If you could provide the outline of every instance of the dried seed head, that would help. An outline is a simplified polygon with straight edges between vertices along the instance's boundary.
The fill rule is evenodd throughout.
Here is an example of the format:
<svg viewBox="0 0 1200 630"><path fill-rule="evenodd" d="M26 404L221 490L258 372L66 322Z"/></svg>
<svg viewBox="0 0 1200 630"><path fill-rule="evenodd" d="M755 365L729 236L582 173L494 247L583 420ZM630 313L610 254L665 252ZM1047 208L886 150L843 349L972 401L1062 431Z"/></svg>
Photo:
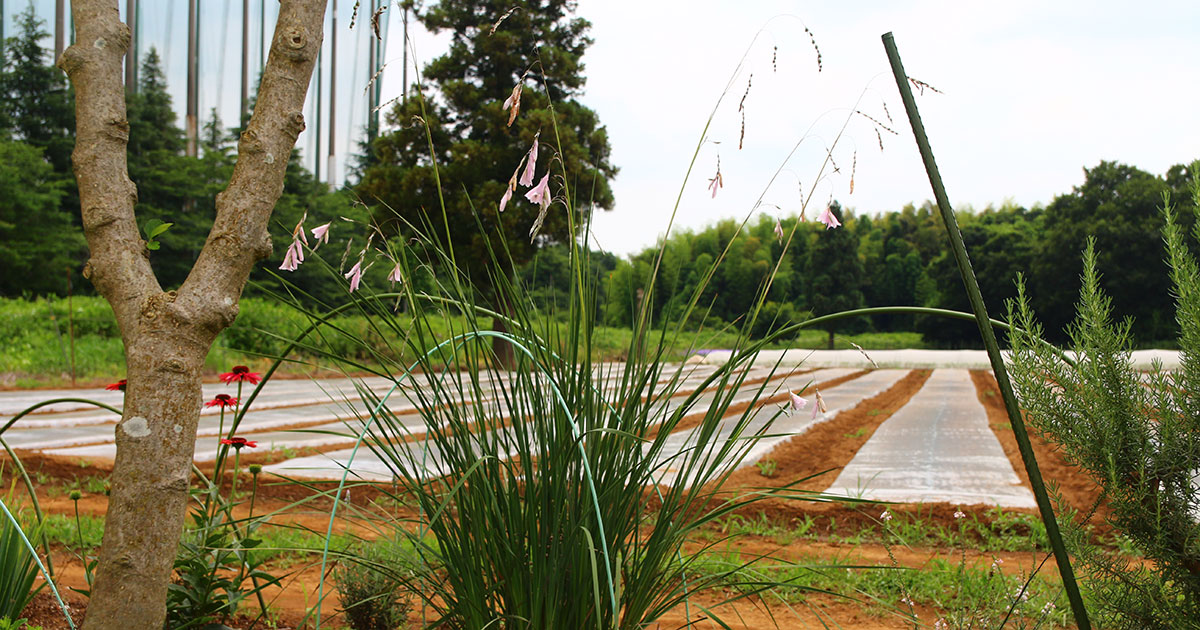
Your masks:
<svg viewBox="0 0 1200 630"><path fill-rule="evenodd" d="M491 27L489 31L489 36L493 35L502 23L516 11L519 7L514 7L502 15Z"/></svg>
<svg viewBox="0 0 1200 630"><path fill-rule="evenodd" d="M388 7L388 3L384 3L384 5L380 6L371 17L370 24L371 24L371 28L377 41L382 41L381 28L381 16Z"/></svg>
<svg viewBox="0 0 1200 630"><path fill-rule="evenodd" d="M933 92L939 94L944 94L943 92L929 84L909 76L908 79L913 85L917 87L921 95L923 95L926 88Z"/></svg>
<svg viewBox="0 0 1200 630"><path fill-rule="evenodd" d="M853 195L855 182L856 165L857 155L855 150L853 154L852 163L852 168L849 185L849 194Z"/></svg>
<svg viewBox="0 0 1200 630"><path fill-rule="evenodd" d="M885 125L877 119L859 110L855 110L855 114L859 115L869 120L876 126L893 135L899 135L897 132L887 125Z"/></svg>
<svg viewBox="0 0 1200 630"><path fill-rule="evenodd" d="M745 110L744 105L752 84L753 75L751 74L748 79L747 86L739 104L738 110L741 115L741 127L739 139L739 151L743 148L745 129Z"/></svg>
<svg viewBox="0 0 1200 630"><path fill-rule="evenodd" d="M805 33L809 35L811 44L817 56L818 72L821 72L823 68L821 52L813 34L809 28L805 25L804 29Z"/></svg>

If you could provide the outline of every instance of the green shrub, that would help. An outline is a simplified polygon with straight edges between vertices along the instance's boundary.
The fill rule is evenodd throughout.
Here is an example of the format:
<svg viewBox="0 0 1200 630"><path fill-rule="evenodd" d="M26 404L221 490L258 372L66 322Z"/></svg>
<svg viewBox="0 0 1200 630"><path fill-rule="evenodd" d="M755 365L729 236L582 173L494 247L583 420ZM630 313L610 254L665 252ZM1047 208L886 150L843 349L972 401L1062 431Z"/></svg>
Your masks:
<svg viewBox="0 0 1200 630"><path fill-rule="evenodd" d="M1013 349L1010 363L1013 382L1032 425L1097 482L1108 504L1108 523L1142 553L1148 562L1125 560L1093 545L1085 529L1068 530L1091 592L1110 628L1200 628L1200 523L1197 519L1200 491L1195 472L1200 468L1200 310L1200 267L1190 252L1175 211L1168 198L1163 205L1165 246L1176 298L1181 368L1171 373L1157 367L1147 375L1136 370L1130 359L1132 321L1115 321L1110 299L1102 291L1093 239L1087 242L1076 321L1068 328L1074 360L1044 342L1041 329L1033 314L1022 282L1018 286L1018 298L1009 310L1016 329L1010 336ZM1194 203L1200 204L1200 168L1195 168L1191 188Z"/></svg>
<svg viewBox="0 0 1200 630"><path fill-rule="evenodd" d="M364 543L343 559L334 573L334 577L346 622L352 630L393 630L404 625L412 604L403 587L403 581L398 576L408 572L413 566L413 558L404 552L404 547L388 540L380 540L370 543Z"/></svg>

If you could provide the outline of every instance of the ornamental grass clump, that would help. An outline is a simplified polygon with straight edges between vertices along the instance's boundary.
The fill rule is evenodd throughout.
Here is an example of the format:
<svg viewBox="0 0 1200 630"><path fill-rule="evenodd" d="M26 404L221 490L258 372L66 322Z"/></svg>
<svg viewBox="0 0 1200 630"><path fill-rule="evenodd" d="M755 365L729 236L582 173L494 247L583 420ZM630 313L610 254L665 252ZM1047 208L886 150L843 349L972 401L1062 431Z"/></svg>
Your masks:
<svg viewBox="0 0 1200 630"><path fill-rule="evenodd" d="M456 131L440 127L439 106L418 89L408 104L407 130L421 130L430 155L419 158L421 189L432 202L406 198L395 212L382 205L335 266L312 254L302 224L292 228L293 243L278 270L284 299L313 322L288 348L320 353L347 372L369 372L392 381L384 390L360 384L357 396L344 399L364 425L348 424L358 441L347 459L336 457L346 480L367 471L391 501L415 507L387 533L413 547L419 562L390 573L417 601L423 625L455 628L644 628L679 606L690 619L719 616L695 603L694 595L710 590L728 602L788 584L738 578L752 559L716 573L692 570L706 546L684 548L707 525L769 497L820 499L792 488L734 489L724 485L735 470L756 462L755 448L790 406L767 404L783 377L768 366L749 380L760 348L797 330L800 324L773 321L766 339L748 342L760 318L779 319L779 309L764 309L794 239L808 237L799 227L820 183L834 176L833 154L857 110L851 109L798 200L790 193L801 220L775 233L778 245L746 290L746 314L734 327L739 333L728 362L700 367L665 362L681 345L688 322L702 321L713 273L733 248L732 239L691 292L677 295L667 279L666 236L655 260L634 284L606 283L595 271L588 223L605 187L588 168L574 173L569 128L553 100L552 69L536 54L512 76L490 77L480 85L505 88L474 110L521 123L502 139L526 138L519 152L501 151L501 141L470 133L470 158L499 162L475 165L456 151L441 153ZM515 270L532 243L565 245L570 289L558 304L540 306ZM596 360L596 319L618 291L632 323L630 340L618 365ZM321 265L344 286L346 303L325 311L285 278L301 264ZM721 141L710 115L687 170ZM474 195L467 174L501 172L487 194ZM366 335L339 327L330 318L349 310L366 323ZM831 199L818 219L833 235L841 227ZM707 182L712 197L735 183L721 172L719 155L716 175ZM719 109L735 78L749 74L743 57L717 105ZM747 212L738 232L768 205L760 199ZM323 580L312 616L321 624L321 601L329 593ZM343 494L339 486L328 524L331 535ZM804 137L765 184L770 190ZM373 285L385 269L391 291L379 293ZM742 96L740 144L744 142L746 94ZM659 321L663 301L670 305L670 322ZM665 229L669 235L680 205L678 200Z"/></svg>
<svg viewBox="0 0 1200 630"><path fill-rule="evenodd" d="M385 469L392 484L378 486L390 499L415 505L419 516L395 521L393 534L415 548L419 563L388 574L417 600L426 623L451 627L642 628L678 605L699 613L690 600L701 591L724 589L743 566L719 574L691 572L695 549L684 554L684 544L703 527L768 496L813 497L786 489L731 491L722 484L736 468L754 463L747 456L789 406L765 405L771 381L747 382L760 343L736 348L729 363L693 373L694 366L665 363L664 358L681 329L653 328L645 311L639 313L624 364L608 364L593 360L597 280L577 271L589 268L589 251L577 245L571 248L573 284L570 302L555 312L535 308L526 287L499 272L492 277L505 313L481 306L466 279L456 275L450 255L428 242L434 259L417 263L444 271L438 296L417 292L407 283L398 294L376 294L358 287L353 304L385 340L406 348L384 349L375 359L395 385L386 393L360 385L356 414L370 421L358 435L364 447ZM691 431L687 449L675 450L670 440L677 429ZM729 596L737 600L777 585L755 583ZM493 341L508 346L513 362L504 370ZM433 326L455 321L447 336L433 336ZM398 365L390 356L419 356L412 365ZM492 252L494 268L506 268L502 252ZM493 331L492 319L502 319L504 332ZM394 312L398 302L407 309L403 320ZM744 410L731 408L736 394ZM451 308L463 317L444 318ZM412 256L394 256L405 265ZM698 425L682 427L685 417Z"/></svg>
<svg viewBox="0 0 1200 630"><path fill-rule="evenodd" d="M1045 343L1022 284L1009 314L1013 324L1011 369L1022 405L1028 410L1030 422L1050 441L1059 445L1067 458L1087 472L1101 488L1109 525L1128 538L1147 561L1134 560L1093 545L1082 528L1073 532L1073 551L1080 558L1096 611L1107 618L1107 628L1200 628L1200 484L1196 484L1200 463L1200 267L1188 246L1179 209L1166 197L1162 208L1167 261L1173 283L1179 329L1179 367L1171 371L1156 363L1148 373L1137 370L1131 361L1130 320L1117 321L1097 273L1094 241L1089 239L1083 258L1083 275L1076 320L1068 329L1073 353L1066 355ZM1182 210L1191 213L1200 202L1200 168L1192 168L1192 207Z"/></svg>
<svg viewBox="0 0 1200 630"><path fill-rule="evenodd" d="M701 304L707 281L689 295L669 296L682 314L675 325L654 322L654 300L631 300L633 328L623 364L601 363L593 352L602 279L593 274L586 207L553 147L543 141L544 166L537 165L537 144L523 156L505 193L491 204L535 203L539 213L528 231L535 240L543 220L565 220L569 226L570 295L564 303L540 309L513 269L508 242L484 223L501 220L497 213L478 211L474 226L454 226L486 234L487 261L462 261L452 245L445 216L405 222L404 239L394 239L371 225L366 247L327 272L345 276L348 305L367 321L376 342L360 341L371 360L360 364L331 352L326 356L349 370L370 370L393 381L387 392L361 385L355 414L367 420L343 479L355 474L354 458L370 458L393 500L416 506L417 516L396 521L392 534L415 548L419 563L391 573L416 599L424 624L458 628L506 627L631 629L644 628L678 606L689 616L719 614L693 603L696 594L710 590L729 602L787 584L756 581L726 592L751 560L718 573L693 571L699 553L723 539L684 549L703 527L768 497L819 498L790 488L730 489L723 486L735 469L755 463L749 456L789 407L764 402L781 377L768 367L759 381L748 381L759 348L796 328L782 325L777 333L752 344L743 333L728 362L699 369L665 361ZM367 256L385 260L395 292L377 294L357 273ZM745 334L754 327L775 275L764 276L741 325ZM660 258L642 286L620 289L653 297L658 290ZM405 280L422 274L432 279L424 290ZM292 300L318 324L327 318ZM466 268L489 269L487 278L469 277ZM311 351L322 343L311 338L302 341ZM409 365L392 357L418 357ZM523 201L512 194L527 186ZM305 264L326 264L312 255Z"/></svg>

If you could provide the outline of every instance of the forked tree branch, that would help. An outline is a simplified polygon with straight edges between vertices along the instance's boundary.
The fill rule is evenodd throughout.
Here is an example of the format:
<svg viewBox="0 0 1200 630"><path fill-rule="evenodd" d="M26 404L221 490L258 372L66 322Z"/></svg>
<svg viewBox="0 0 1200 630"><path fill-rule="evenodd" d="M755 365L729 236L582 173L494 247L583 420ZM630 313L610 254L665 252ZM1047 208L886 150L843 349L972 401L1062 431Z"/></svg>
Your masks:
<svg viewBox="0 0 1200 630"><path fill-rule="evenodd" d="M72 158L78 185L83 225L91 254L83 273L109 301L119 322L134 322L144 298L161 291L149 263L148 252L140 236L134 214L137 192L128 175L126 155L129 129L122 81L123 59L130 42L130 29L119 20L118 0L76 0L72 2L73 19L77 27L77 41L62 54L58 64L67 74L74 88L76 104L76 139ZM129 332L122 324L123 335Z"/></svg>
<svg viewBox="0 0 1200 630"><path fill-rule="evenodd" d="M84 626L86 630L119 630L163 627L167 589L185 515L201 397L201 375L205 358L218 333L234 320L242 290L255 262L271 254L268 221L282 190L287 162L298 134L304 127L301 110L322 38L325 0L283 0L254 113L240 139L237 161L229 187L217 197L217 217L199 258L179 291L163 292L150 267L148 251L135 222L136 189L128 176L126 155L129 129L122 82L123 58L130 44L129 28L119 21L118 0L74 0L72 5L78 38L59 60L75 87L77 137L73 157L90 257L85 273L112 307L123 336L128 382L122 419L115 432L117 450L112 475L112 488L98 570Z"/></svg>
<svg viewBox="0 0 1200 630"><path fill-rule="evenodd" d="M315 60L323 35L324 0L282 2L266 68L262 77L253 114L239 141L237 161L228 187L216 198L216 220L197 261L181 288L177 304L184 309L205 314L202 323L208 327L225 328L237 314L236 303L255 262L272 254L268 224L272 211L283 189L286 167L297 137L305 127L302 111Z"/></svg>

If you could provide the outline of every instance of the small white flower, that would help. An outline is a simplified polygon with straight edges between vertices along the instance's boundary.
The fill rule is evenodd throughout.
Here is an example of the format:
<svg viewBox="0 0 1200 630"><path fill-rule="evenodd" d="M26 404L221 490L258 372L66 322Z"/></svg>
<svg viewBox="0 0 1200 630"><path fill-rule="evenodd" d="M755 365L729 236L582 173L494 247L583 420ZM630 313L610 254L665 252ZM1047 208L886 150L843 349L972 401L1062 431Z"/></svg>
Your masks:
<svg viewBox="0 0 1200 630"><path fill-rule="evenodd" d="M960 510L956 510L952 516L956 519L961 519L966 517L965 513Z"/></svg>
<svg viewBox="0 0 1200 630"><path fill-rule="evenodd" d="M887 509L881 513L880 518L883 522L888 522L893 519L893 515Z"/></svg>

